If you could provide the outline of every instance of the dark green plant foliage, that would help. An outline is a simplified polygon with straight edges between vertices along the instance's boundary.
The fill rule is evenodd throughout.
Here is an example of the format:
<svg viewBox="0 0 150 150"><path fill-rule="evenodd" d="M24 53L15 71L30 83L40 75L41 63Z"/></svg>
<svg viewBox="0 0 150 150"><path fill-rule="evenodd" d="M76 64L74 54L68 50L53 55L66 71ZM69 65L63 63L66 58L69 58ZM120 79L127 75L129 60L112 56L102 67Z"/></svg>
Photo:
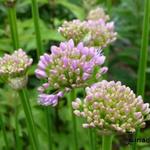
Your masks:
<svg viewBox="0 0 150 150"><path fill-rule="evenodd" d="M143 0L113 0L112 2L111 19L115 21L116 27L118 34L118 40L110 46L109 66L108 79L121 80L125 84L131 87L136 92L137 71L138 67L142 28L143 6ZM47 0L38 0L38 4L40 13L40 28L44 50L49 52L49 49L52 44L58 44L59 42L64 40L57 31L58 26L62 24L64 20L71 20L74 18L84 19L86 11L82 5L82 1L70 0L71 2L64 0L55 0L56 3L51 3ZM3 121L9 143L9 147L13 149L15 145L15 133L14 135L15 127L15 106L18 102L19 117L18 120L20 129L19 136L22 143L23 149L30 149L26 123L25 122L25 118L22 107L19 101L19 98L16 92L11 89L0 81L0 114L3 115ZM71 149L71 144L73 144L71 133L72 128L70 123L71 117L68 112L66 97L62 99L57 107L51 109L50 115L52 122L52 135L55 149L60 150ZM36 46L35 37L33 21L31 17L31 0L18 0L17 5L17 18L20 47L27 51L29 55L36 59L36 52L35 54ZM44 107L38 105L36 100L37 96L36 88L39 84L39 81L35 78L34 73L37 61L35 61L29 71L29 78L28 89L30 93L29 95L36 126L39 136L40 145L42 145L42 149L48 149L48 134L46 128L47 123L44 114ZM8 21L7 12L6 8L2 0L0 0L0 57L5 53L10 53L13 49ZM90 142L88 136L89 135L88 130L82 129L81 124L82 120L78 120L77 125L77 131L79 139L79 148L86 150L90 150ZM145 101L148 101L150 97L150 57L148 57L148 62L145 97ZM113 146L116 150L120 146L128 148L128 144L124 142L126 137L131 135L122 135L114 139ZM147 127L140 133L140 137L149 137L149 123L147 123ZM150 145L146 143L138 143L138 147L144 150L148 150ZM3 149L5 144L0 130L0 149ZM101 3L106 8L105 2L101 0L97 0L97 4ZM79 90L78 95L83 98L84 93ZM96 143L101 144L102 140L98 138ZM68 138L69 140L69 147L68 147Z"/></svg>

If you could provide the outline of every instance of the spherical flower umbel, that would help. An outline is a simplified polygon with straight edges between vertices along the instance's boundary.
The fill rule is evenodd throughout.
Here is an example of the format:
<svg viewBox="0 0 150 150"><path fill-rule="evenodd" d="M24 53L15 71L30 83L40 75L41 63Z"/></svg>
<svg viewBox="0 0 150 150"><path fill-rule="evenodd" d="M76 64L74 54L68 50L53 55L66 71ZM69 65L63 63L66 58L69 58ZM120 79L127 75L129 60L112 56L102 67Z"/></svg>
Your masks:
<svg viewBox="0 0 150 150"><path fill-rule="evenodd" d="M77 44L82 41L80 40L83 39L87 33L88 32L87 29L86 29L84 24L86 23L79 20L75 19L76 20L68 21L64 21L63 25L62 26L61 28L60 26L58 30L67 40L72 39L73 39L76 44Z"/></svg>
<svg viewBox="0 0 150 150"><path fill-rule="evenodd" d="M107 15L102 7L98 7L94 9L93 9L89 12L87 16L87 20L96 20L103 19L104 21L108 21L110 17L108 16L110 15Z"/></svg>
<svg viewBox="0 0 150 150"><path fill-rule="evenodd" d="M105 56L101 55L103 54L98 53L96 49L92 47L91 48L85 47L84 47L83 43L79 43L76 47L74 44L73 40L69 40L68 42L64 42L60 43L59 47L55 46L51 46L51 54L44 54L44 55L40 57L40 60L38 64L38 67L35 72L36 76L40 79L45 79L46 83L42 85L42 86L38 88L39 93L39 102L43 105L51 105L55 106L58 102L58 98L63 96L64 92L66 92L74 88L83 87L84 87L92 83L93 83L94 80L99 80L97 79L101 77L101 74L105 73L108 69L105 67L101 67L105 60ZM53 93L51 91L52 89Z"/></svg>
<svg viewBox="0 0 150 150"><path fill-rule="evenodd" d="M85 22L85 27L88 31L88 33L84 39L85 40L83 40L86 45L91 46L102 48L106 47L108 45L116 40L117 34L118 33L114 32L114 22L110 22L106 23L103 19L98 19L100 20L92 21L94 20L89 20Z"/></svg>
<svg viewBox="0 0 150 150"><path fill-rule="evenodd" d="M106 24L105 20L101 19L97 20L93 20L83 21L82 22L78 20L68 21L70 22L64 22L64 24L57 30L67 39L71 39L71 38L75 41L75 45L76 44L80 42L83 42L86 46L91 47L103 48L107 46L109 44L115 41L117 36L117 34L114 30L114 23L112 22L107 22Z"/></svg>
<svg viewBox="0 0 150 150"><path fill-rule="evenodd" d="M96 127L101 130L110 132L117 131L122 133L129 132L135 132L137 128L141 128L145 126L145 122L146 120L150 120L150 110L148 102L144 104L144 103L141 96L136 97L136 96L132 90L119 82L110 81L110 82L104 80L102 81L94 84L90 87L86 87L86 96L83 102L78 98L77 97L76 101L72 102L72 105L74 109L74 113L78 116L80 116L86 119L86 123L83 124L83 127L87 128L90 127Z"/></svg>
<svg viewBox="0 0 150 150"><path fill-rule="evenodd" d="M25 52L21 49L18 50L13 52L15 53L11 54L13 55L5 54L4 57L0 58L0 75L3 76L7 76L16 77L22 75L26 72L28 68L32 63L32 59L27 56Z"/></svg>
<svg viewBox="0 0 150 150"><path fill-rule="evenodd" d="M10 54L6 54L1 58L0 59L0 74L1 78L2 78L6 81L15 89L19 89L26 85L27 79L27 78L26 74L27 70L32 63L32 59L27 56L25 52L21 49L15 51L14 52L11 56Z"/></svg>

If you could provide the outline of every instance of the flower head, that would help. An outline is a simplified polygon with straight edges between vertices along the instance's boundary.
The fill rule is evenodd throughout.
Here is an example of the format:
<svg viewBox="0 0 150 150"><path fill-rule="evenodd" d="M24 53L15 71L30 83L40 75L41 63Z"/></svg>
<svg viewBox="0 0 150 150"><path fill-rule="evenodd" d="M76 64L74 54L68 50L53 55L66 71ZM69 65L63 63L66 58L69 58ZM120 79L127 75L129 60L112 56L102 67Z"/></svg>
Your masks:
<svg viewBox="0 0 150 150"><path fill-rule="evenodd" d="M13 55L5 54L4 57L0 58L0 75L2 76L13 77L17 77L25 74L28 68L32 63L32 59L27 56L25 52L21 49L18 50L13 52L15 53L11 54Z"/></svg>
<svg viewBox="0 0 150 150"><path fill-rule="evenodd" d="M68 40L71 39L73 39L75 43L77 43L81 42L81 39L83 39L87 33L88 32L86 28L85 27L84 22L83 22L79 20L74 20L72 21L65 21L62 26L63 27L59 27L58 31Z"/></svg>
<svg viewBox="0 0 150 150"><path fill-rule="evenodd" d="M105 14L105 12L103 8L99 7L96 8L91 10L88 15L87 18L89 20L96 20L103 19L104 21L108 21L109 19L109 15Z"/></svg>
<svg viewBox="0 0 150 150"><path fill-rule="evenodd" d="M102 130L105 131L116 131L124 133L125 132L134 132L138 128L144 127L145 125L145 121L150 119L150 110L148 102L144 104L144 103L141 96L136 97L136 96L130 88L125 86L126 85L121 85L121 82L115 82L113 81L109 82L105 80L102 81L94 84L89 88L88 86L86 89L86 96L83 102L78 98L77 97L76 101L72 102L72 105L74 109L74 113L78 116L82 116L82 117L86 118L87 122L82 126L86 128L89 127L97 127Z"/></svg>
<svg viewBox="0 0 150 150"><path fill-rule="evenodd" d="M13 52L15 53L11 54L13 55L5 54L4 57L0 58L0 74L1 78L8 82L12 88L16 89L17 90L23 88L27 83L27 77L26 75L28 67L32 64L32 59L27 56L25 52L21 49L18 50Z"/></svg>
<svg viewBox="0 0 150 150"><path fill-rule="evenodd" d="M85 27L88 31L88 33L85 37L84 40L83 40L86 45L91 46L103 48L105 47L116 40L117 34L118 33L114 32L114 22L110 22L106 23L103 19L98 19L100 20L92 21L94 20L89 20L85 22Z"/></svg>
<svg viewBox="0 0 150 150"><path fill-rule="evenodd" d="M105 68L101 67L105 60L105 56L102 56L104 55L98 53L96 49L92 48L84 47L83 43L79 43L76 47L74 44L73 40L69 40L68 42L62 42L59 47L53 46L51 48L51 54L44 54L44 55L40 57L40 60L38 64L38 67L35 72L36 76L41 79L45 79L47 83L46 83L41 87L39 88L40 94L46 93L47 94L52 93L48 91L50 87L54 92L55 90L55 95L59 93L59 96L54 97L54 94L50 97L46 99L50 101L51 98L56 100L57 99L63 95L58 92L63 92L71 90L73 88L86 86L92 82L94 78L97 79L104 73L107 71L107 70L106 66ZM48 103L48 102L44 103L44 101L40 101L45 105L49 104L52 102ZM45 94L44 97L46 96ZM39 98L41 97L40 95Z"/></svg>
<svg viewBox="0 0 150 150"><path fill-rule="evenodd" d="M85 45L89 47L96 47L101 48L105 47L109 44L116 40L117 33L115 32L114 31L114 24L115 23L111 22L106 23L103 19L98 19L100 20L92 20L84 21L82 22L78 20L74 20L69 22L64 22L64 24L60 27L58 31L67 39L71 39L72 38L75 42L76 44L80 42L84 42Z"/></svg>

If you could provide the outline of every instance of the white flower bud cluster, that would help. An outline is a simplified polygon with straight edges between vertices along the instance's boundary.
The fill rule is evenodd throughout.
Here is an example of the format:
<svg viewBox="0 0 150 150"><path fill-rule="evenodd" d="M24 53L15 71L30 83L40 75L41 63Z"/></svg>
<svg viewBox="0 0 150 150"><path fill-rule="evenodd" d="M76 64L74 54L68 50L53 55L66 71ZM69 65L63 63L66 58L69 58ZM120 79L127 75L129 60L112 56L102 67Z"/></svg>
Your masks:
<svg viewBox="0 0 150 150"><path fill-rule="evenodd" d="M84 22L81 21L76 19L76 20L69 21L65 21L62 26L63 27L59 27L58 32L59 32L68 40L73 39L76 44L79 44L77 43L81 42L81 38L82 40L87 33L87 30L84 26Z"/></svg>
<svg viewBox="0 0 150 150"><path fill-rule="evenodd" d="M74 114L81 117L85 118L87 122L83 124L84 129L85 128L92 127L97 127L103 131L117 131L122 133L129 132L134 132L138 128L142 128L145 126L145 122L146 120L150 120L150 110L149 105L148 103L144 103L142 97L140 96L136 97L136 96L132 90L119 82L110 81L110 82L103 80L103 81L96 83L90 87L86 87L86 96L83 102L78 98L73 102L72 101L72 106L74 110Z"/></svg>
<svg viewBox="0 0 150 150"><path fill-rule="evenodd" d="M32 63L32 58L29 58L25 52L21 49L18 50L13 52L15 53L11 54L13 55L5 54L3 58L2 56L0 59L0 75L5 82L9 82L8 83L13 89L18 90L19 90L26 86L28 78L27 75L27 70Z"/></svg>
<svg viewBox="0 0 150 150"><path fill-rule="evenodd" d="M110 19L109 15L107 15L102 7L98 7L96 8L91 10L88 15L87 18L87 20L96 20L103 19L104 21L108 21Z"/></svg>
<svg viewBox="0 0 150 150"><path fill-rule="evenodd" d="M99 20L92 20L82 21L78 20L68 21L70 22L65 21L63 25L58 30L65 38L69 40L69 39L73 39L76 45L80 42L82 42L88 47L94 47L103 48L107 46L109 44L115 41L117 37L117 33L114 30L114 22L105 22L105 20L101 19L97 19Z"/></svg>
<svg viewBox="0 0 150 150"><path fill-rule="evenodd" d="M18 50L13 52L15 53L11 54L13 55L5 54L4 57L0 58L0 75L3 76L9 76L14 77L24 75L28 68L32 63L33 60L27 56L25 52L21 49Z"/></svg>

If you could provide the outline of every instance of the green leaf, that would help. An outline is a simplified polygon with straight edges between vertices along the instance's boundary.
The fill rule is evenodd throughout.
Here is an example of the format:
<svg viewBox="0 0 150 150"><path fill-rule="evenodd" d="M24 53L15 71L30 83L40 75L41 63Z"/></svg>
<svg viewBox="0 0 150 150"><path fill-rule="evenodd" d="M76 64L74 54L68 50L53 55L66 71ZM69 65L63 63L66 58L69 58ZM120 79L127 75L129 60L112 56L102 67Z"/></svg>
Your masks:
<svg viewBox="0 0 150 150"><path fill-rule="evenodd" d="M62 5L67 8L79 19L83 20L85 17L85 13L82 7L76 5L69 2L70 1L64 0L57 0L56 3Z"/></svg>

